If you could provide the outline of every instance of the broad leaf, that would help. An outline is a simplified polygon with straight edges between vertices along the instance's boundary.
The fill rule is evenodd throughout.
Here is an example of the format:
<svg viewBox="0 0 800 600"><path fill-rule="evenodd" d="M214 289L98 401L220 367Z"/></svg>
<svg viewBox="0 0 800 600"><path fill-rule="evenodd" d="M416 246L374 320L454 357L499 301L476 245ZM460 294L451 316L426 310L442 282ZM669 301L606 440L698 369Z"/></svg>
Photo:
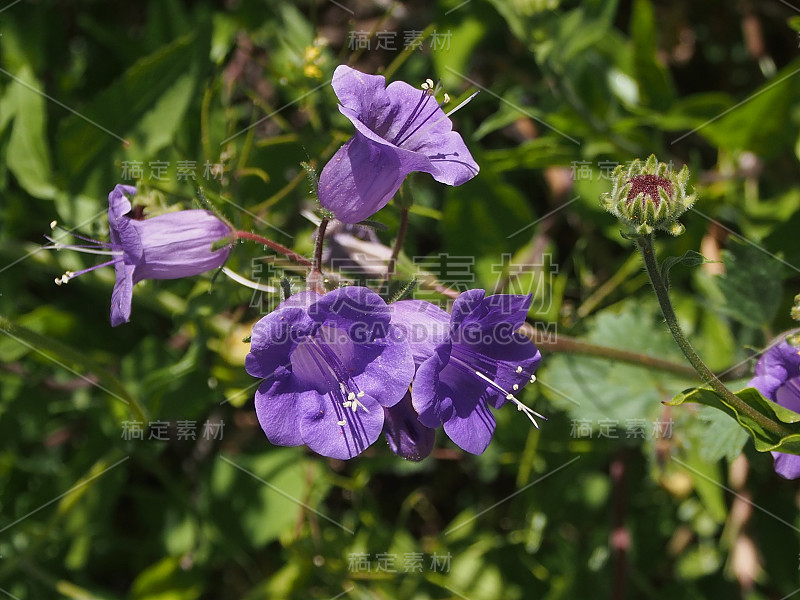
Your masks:
<svg viewBox="0 0 800 600"><path fill-rule="evenodd" d="M779 435L768 430L752 417L731 405L709 388L694 388L684 391L665 404L672 406L680 405L686 402L694 402L714 407L723 411L736 419L753 438L755 447L759 452L776 451L792 454L800 454L800 415L763 397L757 389L750 387L739 391L734 394L750 407L763 416L781 425L786 431L786 435Z"/></svg>

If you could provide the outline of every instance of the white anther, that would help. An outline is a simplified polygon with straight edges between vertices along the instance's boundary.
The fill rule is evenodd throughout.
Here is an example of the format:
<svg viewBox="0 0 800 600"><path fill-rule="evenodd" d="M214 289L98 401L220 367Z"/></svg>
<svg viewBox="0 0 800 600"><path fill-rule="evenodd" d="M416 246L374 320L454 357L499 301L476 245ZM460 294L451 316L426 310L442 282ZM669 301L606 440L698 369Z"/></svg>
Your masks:
<svg viewBox="0 0 800 600"><path fill-rule="evenodd" d="M337 422L338 425L343 427L344 426L348 423L347 422L346 420L342 420Z"/></svg>
<svg viewBox="0 0 800 600"><path fill-rule="evenodd" d="M349 392L347 399L349 401L354 401L356 398L356 394L352 392Z"/></svg>
<svg viewBox="0 0 800 600"><path fill-rule="evenodd" d="M51 230L56 228L57 226L57 222L58 221L54 220L50 222L50 226Z"/></svg>
<svg viewBox="0 0 800 600"><path fill-rule="evenodd" d="M519 390L519 385L517 384L513 384L513 390L515 391Z"/></svg>
<svg viewBox="0 0 800 600"><path fill-rule="evenodd" d="M429 78L425 80L429 88L434 88L434 83L432 79Z"/></svg>
<svg viewBox="0 0 800 600"><path fill-rule="evenodd" d="M506 400L514 400L514 396L510 393L506 395Z"/></svg>
<svg viewBox="0 0 800 600"><path fill-rule="evenodd" d="M359 393L358 391L357 397L360 398L364 397L365 393L364 391L360 391Z"/></svg>
<svg viewBox="0 0 800 600"><path fill-rule="evenodd" d="M536 381L536 376L532 374L530 378L530 383L535 383Z"/></svg>
<svg viewBox="0 0 800 600"><path fill-rule="evenodd" d="M59 278L55 278L55 283L60 286L60 285L67 284L70 280L74 274L73 272L69 271L66 272L66 273Z"/></svg>
<svg viewBox="0 0 800 600"><path fill-rule="evenodd" d="M428 90L428 86L429 87L427 82L423 82L421 85L421 88L424 90Z"/></svg>
<svg viewBox="0 0 800 600"><path fill-rule="evenodd" d="M443 102L447 105L450 101L451 100L449 95L446 93L445 93L443 98Z"/></svg>
<svg viewBox="0 0 800 600"><path fill-rule="evenodd" d="M523 369L521 366L517 366L516 371L517 374L522 373Z"/></svg>
<svg viewBox="0 0 800 600"><path fill-rule="evenodd" d="M350 406L354 404L350 401L346 401L341 405L345 408L347 408L352 407Z"/></svg>

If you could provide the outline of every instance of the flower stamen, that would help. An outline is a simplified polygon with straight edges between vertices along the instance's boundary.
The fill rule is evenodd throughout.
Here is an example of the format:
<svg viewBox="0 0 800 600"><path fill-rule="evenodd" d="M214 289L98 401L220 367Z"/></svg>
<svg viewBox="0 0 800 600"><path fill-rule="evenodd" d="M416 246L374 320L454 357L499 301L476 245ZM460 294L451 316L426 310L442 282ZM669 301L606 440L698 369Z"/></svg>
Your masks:
<svg viewBox="0 0 800 600"><path fill-rule="evenodd" d="M363 403L357 400L365 395L363 391L353 392L350 388L343 380L347 380L351 378L343 375L344 371L335 354L328 348L313 337L312 336L307 337L308 343L309 354L319 370L330 383L332 375L338 383L338 387L343 399L340 405L345 409L349 408L354 414L360 406L366 413L370 412Z"/></svg>
<svg viewBox="0 0 800 600"><path fill-rule="evenodd" d="M547 421L547 418L524 404L516 398L509 392L485 374L475 369L463 360L451 354L450 358L458 366L470 373L475 375L494 389L504 395L505 400L512 402L517 406L517 410L525 413L534 426L539 430L539 426L535 416ZM518 365L516 372L521 374L522 368ZM514 390L517 391L520 387L514 383Z"/></svg>

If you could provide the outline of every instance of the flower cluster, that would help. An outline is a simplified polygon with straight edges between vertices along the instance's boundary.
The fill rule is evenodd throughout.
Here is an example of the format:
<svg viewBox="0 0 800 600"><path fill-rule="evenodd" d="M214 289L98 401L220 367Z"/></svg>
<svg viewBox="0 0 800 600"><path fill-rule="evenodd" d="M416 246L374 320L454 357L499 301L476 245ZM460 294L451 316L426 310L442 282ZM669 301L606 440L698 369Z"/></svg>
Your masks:
<svg viewBox="0 0 800 600"><path fill-rule="evenodd" d="M435 428L442 426L450 439L469 453L480 454L487 448L496 427L489 407L498 408L510 401L532 419L538 415L515 397L526 384L535 380L534 372L541 358L533 342L518 332L530 307L531 296L501 295L486 297L483 290L468 290L455 301L451 315L427 301L405 300L388 305L374 292L364 287L344 287L322 295L305 291L288 298L254 327L246 367L249 374L264 379L256 394L256 412L267 438L276 445L305 445L323 456L345 459L354 457L375 442L383 430L393 452L407 459L420 460L432 451Z"/></svg>
<svg viewBox="0 0 800 600"><path fill-rule="evenodd" d="M450 100L436 101L440 88L429 79L418 89L400 81L386 85L385 79L340 65L332 80L341 113L351 121L356 131L322 169L318 190L323 216L317 233L315 263L253 232L238 231L208 210L186 210L144 219L132 208L133 186L117 185L109 195L110 243L83 238L88 244L67 246L51 239L53 249L71 248L112 257L108 262L57 278L58 285L100 266L113 265L117 274L111 302L111 324L115 326L130 320L133 286L141 280L189 277L224 266L236 238L260 241L310 269L308 289L290 296L254 325L244 369L261 380L254 398L259 423L272 444L290 446L304 445L323 456L346 459L359 455L383 434L393 452L406 458L419 461L432 451L436 429L441 426L452 441L468 452L480 455L488 446L496 425L491 411L510 401L536 425L537 414L516 398L521 389L532 380L541 355L531 341L519 333L531 304L531 296L498 295L486 297L484 290L469 290L454 301L451 314L428 302L407 299L390 304L368 287L325 288L321 263L342 263L334 243L323 253L324 235L331 215L337 219L331 226L333 241L377 245L377 238L363 242L346 231L387 205L410 172L425 172L441 183L460 186L480 171L448 116L441 107ZM225 268L233 279L248 282Z"/></svg>

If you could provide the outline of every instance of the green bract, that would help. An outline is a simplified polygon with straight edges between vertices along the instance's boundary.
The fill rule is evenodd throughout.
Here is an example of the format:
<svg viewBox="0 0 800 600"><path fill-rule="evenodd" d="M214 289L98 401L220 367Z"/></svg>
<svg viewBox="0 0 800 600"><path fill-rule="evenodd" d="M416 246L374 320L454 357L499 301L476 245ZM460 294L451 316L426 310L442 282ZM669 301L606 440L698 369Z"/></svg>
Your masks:
<svg viewBox="0 0 800 600"><path fill-rule="evenodd" d="M628 230L622 233L633 236L649 235L656 229L665 231L673 235L680 235L685 229L676 219L694 204L696 197L693 188L686 192L689 172L686 166L676 173L670 165L658 161L655 155L651 155L645 163L637 159L628 164L617 166L612 175L613 187L611 192L601 195L601 205L627 226Z"/></svg>

